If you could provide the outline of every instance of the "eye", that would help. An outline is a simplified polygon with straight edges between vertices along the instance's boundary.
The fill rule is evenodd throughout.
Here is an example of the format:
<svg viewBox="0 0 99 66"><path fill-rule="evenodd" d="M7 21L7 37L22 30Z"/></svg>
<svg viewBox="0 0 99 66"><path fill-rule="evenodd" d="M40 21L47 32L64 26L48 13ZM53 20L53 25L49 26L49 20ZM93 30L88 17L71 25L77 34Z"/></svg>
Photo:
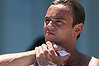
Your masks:
<svg viewBox="0 0 99 66"><path fill-rule="evenodd" d="M55 23L56 25L60 26L64 24L65 23L61 20L56 20Z"/></svg>
<svg viewBox="0 0 99 66"><path fill-rule="evenodd" d="M49 19L44 19L44 22L48 24L51 20Z"/></svg>

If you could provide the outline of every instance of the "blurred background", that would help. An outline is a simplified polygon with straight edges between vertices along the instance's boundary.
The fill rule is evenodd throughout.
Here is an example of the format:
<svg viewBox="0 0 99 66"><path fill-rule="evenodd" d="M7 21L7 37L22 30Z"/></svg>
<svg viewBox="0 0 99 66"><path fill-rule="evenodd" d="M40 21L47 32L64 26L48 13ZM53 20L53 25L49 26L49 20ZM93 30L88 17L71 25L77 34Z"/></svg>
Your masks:
<svg viewBox="0 0 99 66"><path fill-rule="evenodd" d="M15 52L19 52L26 51L36 40L39 36L43 36L43 24L44 16L48 7L53 0L41 0L43 1L37 0L0 0L0 54L10 53ZM84 28L80 38L78 39L77 44L77 48L81 51L89 55L92 55L98 58L99 58L99 6L99 0L77 0L84 6L86 13L86 19Z"/></svg>

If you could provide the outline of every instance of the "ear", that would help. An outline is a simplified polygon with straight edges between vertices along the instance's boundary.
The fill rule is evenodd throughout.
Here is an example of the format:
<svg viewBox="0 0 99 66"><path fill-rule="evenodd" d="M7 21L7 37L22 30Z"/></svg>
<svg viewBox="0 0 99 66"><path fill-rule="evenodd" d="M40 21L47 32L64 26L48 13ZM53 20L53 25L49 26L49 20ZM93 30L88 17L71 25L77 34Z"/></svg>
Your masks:
<svg viewBox="0 0 99 66"><path fill-rule="evenodd" d="M73 34L74 33L77 37L81 32L82 30L84 25L82 24L84 23L80 23L74 26Z"/></svg>

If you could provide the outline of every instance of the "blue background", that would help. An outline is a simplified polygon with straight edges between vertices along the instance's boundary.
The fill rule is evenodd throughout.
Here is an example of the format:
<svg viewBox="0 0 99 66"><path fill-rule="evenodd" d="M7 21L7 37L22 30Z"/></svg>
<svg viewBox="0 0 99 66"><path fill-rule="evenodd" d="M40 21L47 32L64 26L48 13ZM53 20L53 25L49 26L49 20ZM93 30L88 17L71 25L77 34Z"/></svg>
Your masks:
<svg viewBox="0 0 99 66"><path fill-rule="evenodd" d="M42 35L43 35L43 24L44 16L49 5L52 0L41 0L43 1L37 0L0 0L0 54L16 52L20 52L25 51L30 47L33 41L35 41L36 38ZM77 42L77 48L81 51L89 55L92 55L99 58L99 6L99 0L77 0L84 6L86 13L86 19L83 31L80 38Z"/></svg>

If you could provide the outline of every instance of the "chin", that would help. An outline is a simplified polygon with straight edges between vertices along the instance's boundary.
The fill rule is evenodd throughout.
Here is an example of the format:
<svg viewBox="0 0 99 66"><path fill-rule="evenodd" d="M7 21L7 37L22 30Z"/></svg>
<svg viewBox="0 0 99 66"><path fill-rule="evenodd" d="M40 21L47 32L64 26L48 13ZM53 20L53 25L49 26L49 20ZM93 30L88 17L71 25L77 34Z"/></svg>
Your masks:
<svg viewBox="0 0 99 66"><path fill-rule="evenodd" d="M50 41L50 42L54 42L54 39L49 38L45 38L45 42Z"/></svg>
<svg viewBox="0 0 99 66"><path fill-rule="evenodd" d="M45 39L45 42L49 41L53 43L58 44L58 43L59 42L54 39Z"/></svg>
<svg viewBox="0 0 99 66"><path fill-rule="evenodd" d="M50 39L45 39L46 43L48 41L52 42L52 40Z"/></svg>

